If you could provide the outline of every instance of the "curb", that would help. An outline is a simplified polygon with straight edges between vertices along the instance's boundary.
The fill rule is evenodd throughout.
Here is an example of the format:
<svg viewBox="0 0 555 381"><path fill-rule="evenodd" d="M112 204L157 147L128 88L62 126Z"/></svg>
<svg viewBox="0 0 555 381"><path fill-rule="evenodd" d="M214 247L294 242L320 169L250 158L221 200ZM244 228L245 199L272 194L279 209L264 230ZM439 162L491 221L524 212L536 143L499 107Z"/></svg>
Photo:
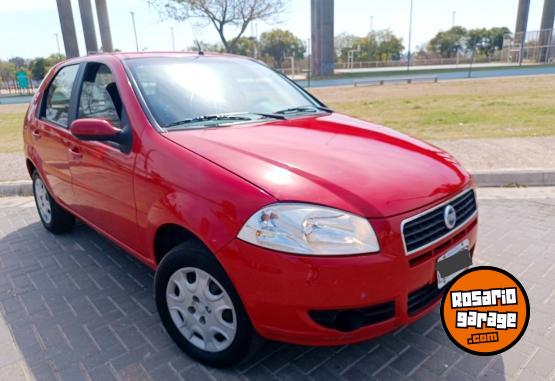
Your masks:
<svg viewBox="0 0 555 381"><path fill-rule="evenodd" d="M528 186L532 187L536 186L555 186L555 169L546 169L530 170L517 170L477 171L472 171L472 174L478 187L508 187L512 186L516 187L521 186Z"/></svg>
<svg viewBox="0 0 555 381"><path fill-rule="evenodd" d="M20 180L17 181L0 182L0 197L21 196L32 196L32 182L29 180Z"/></svg>
<svg viewBox="0 0 555 381"><path fill-rule="evenodd" d="M473 178L477 186L486 188L491 187L527 187L555 186L555 169L551 170L509 170L487 171L472 171ZM29 180L21 180L19 181L0 182L0 197L21 196L32 196L32 182Z"/></svg>

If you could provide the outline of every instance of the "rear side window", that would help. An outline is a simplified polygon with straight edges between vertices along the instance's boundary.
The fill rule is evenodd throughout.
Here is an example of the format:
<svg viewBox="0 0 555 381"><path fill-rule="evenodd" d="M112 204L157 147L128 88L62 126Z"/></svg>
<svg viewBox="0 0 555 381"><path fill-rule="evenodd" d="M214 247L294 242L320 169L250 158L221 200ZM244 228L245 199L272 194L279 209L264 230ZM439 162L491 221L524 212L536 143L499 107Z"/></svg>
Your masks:
<svg viewBox="0 0 555 381"><path fill-rule="evenodd" d="M86 70L79 101L78 118L96 118L108 120L117 128L121 128L122 103L113 75L108 67L103 64L89 64Z"/></svg>
<svg viewBox="0 0 555 381"><path fill-rule="evenodd" d="M65 127L68 126L70 103L73 85L78 71L79 65L72 65L63 68L58 72L48 88L44 116L45 119Z"/></svg>

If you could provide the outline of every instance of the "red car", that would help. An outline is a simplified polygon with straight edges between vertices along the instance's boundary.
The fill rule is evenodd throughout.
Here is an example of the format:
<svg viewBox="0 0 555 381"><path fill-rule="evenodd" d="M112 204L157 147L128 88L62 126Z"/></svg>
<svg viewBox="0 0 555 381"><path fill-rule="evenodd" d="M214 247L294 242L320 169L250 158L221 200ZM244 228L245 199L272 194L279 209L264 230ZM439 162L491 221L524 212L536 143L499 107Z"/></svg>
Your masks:
<svg viewBox="0 0 555 381"><path fill-rule="evenodd" d="M336 345L368 340L420 319L438 304L443 286L471 263L477 235L477 207L471 177L452 156L435 147L392 130L336 113L284 76L253 60L234 56L205 54L144 53L95 55L66 61L51 70L30 105L24 124L25 155L39 214L44 226L53 233L69 232L77 217L155 270L155 297L161 319L171 337L186 353L210 366L230 366L248 355L257 337L307 345Z"/></svg>

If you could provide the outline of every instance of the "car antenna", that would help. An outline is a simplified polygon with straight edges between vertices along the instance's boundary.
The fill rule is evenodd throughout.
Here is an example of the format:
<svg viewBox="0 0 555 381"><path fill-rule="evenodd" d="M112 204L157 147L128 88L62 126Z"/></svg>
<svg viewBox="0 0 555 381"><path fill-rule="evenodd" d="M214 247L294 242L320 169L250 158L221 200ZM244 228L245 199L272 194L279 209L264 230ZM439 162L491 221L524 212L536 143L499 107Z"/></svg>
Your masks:
<svg viewBox="0 0 555 381"><path fill-rule="evenodd" d="M204 55L204 51L203 53L202 47L199 41L197 40L195 40L195 41L197 45L198 51L198 55L202 56Z"/></svg>
<svg viewBox="0 0 555 381"><path fill-rule="evenodd" d="M199 56L203 56L204 54L202 47L199 40L198 41L197 29L195 25L193 25L192 28L193 33L195 41L196 46L197 44L198 54Z"/></svg>

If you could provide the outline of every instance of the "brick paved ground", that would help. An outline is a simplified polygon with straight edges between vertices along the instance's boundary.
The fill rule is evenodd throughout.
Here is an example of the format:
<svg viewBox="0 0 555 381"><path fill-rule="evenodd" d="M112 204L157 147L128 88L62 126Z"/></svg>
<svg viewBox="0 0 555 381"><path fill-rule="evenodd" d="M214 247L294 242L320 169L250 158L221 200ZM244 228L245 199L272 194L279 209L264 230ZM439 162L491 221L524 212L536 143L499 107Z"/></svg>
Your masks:
<svg viewBox="0 0 555 381"><path fill-rule="evenodd" d="M521 379L526 380L555 379L555 249L555 190L487 190L480 193L481 223L478 262L502 266L517 276L525 285L531 300L532 310L529 328L521 342L504 354L492 357L480 357L467 355L450 343L443 332L437 311L412 326L377 340L356 345L333 348L310 348L272 343L266 344L249 365L226 371L208 369L197 364L179 351L164 332L157 317L152 296L152 274L143 266L86 227L79 225L72 235L56 237L46 232L39 223L30 198L0 198L0 380L15 381L20 379L61 380L151 380L278 379L354 380L383 379L434 379L441 376L451 379Z"/></svg>

